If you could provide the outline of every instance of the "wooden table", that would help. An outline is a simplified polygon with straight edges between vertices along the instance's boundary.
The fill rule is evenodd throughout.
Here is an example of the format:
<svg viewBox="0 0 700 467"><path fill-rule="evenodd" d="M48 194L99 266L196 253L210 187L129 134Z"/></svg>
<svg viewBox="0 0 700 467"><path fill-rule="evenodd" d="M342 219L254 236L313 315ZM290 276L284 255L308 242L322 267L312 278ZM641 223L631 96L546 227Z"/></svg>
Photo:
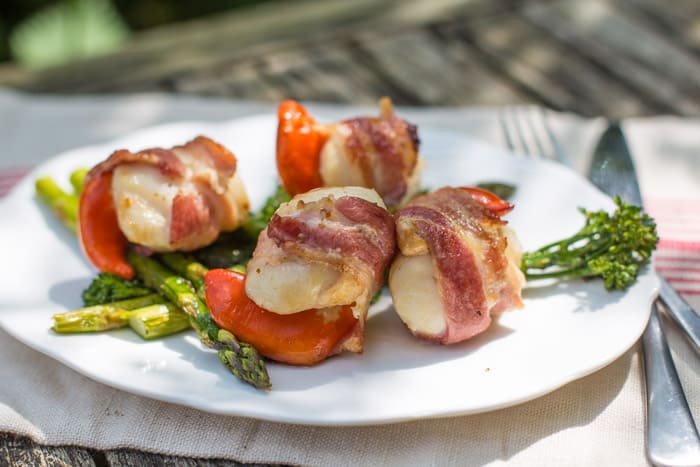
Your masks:
<svg viewBox="0 0 700 467"><path fill-rule="evenodd" d="M381 95L391 96L397 105L484 106L533 103L586 116L626 117L662 114L700 116L700 3L696 0L643 0L539 1L477 0L311 1L267 2L256 8L170 26L137 35L120 50L109 55L38 72L25 71L10 65L0 66L0 84L38 93L80 94L161 91L273 102L286 98L340 103L373 104ZM120 449L101 452L72 447L46 447L9 434L0 434L0 465L149 465L169 463L196 466L241 465L234 462L170 457Z"/></svg>

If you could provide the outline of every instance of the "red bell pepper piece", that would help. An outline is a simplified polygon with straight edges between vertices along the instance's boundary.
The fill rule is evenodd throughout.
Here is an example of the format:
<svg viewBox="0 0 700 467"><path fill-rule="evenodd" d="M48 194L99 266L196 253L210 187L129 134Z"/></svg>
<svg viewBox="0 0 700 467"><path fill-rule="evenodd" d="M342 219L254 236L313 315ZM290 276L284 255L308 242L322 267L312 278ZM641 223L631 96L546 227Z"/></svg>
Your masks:
<svg viewBox="0 0 700 467"><path fill-rule="evenodd" d="M278 108L278 128L276 150L276 157L278 172L284 188L292 196L323 186L319 170L321 150L327 139L327 135L309 114L303 106L294 100L284 100Z"/></svg>
<svg viewBox="0 0 700 467"><path fill-rule="evenodd" d="M205 275L205 285L206 301L215 322L224 329L230 331L239 339L252 345L264 356L276 361L296 365L312 365L328 357L353 329L358 320L353 315L350 306L343 307L337 317L333 319L314 309L287 315L280 315L261 308L245 294L245 274L225 269L212 269Z"/></svg>
<svg viewBox="0 0 700 467"><path fill-rule="evenodd" d="M502 199L490 191L481 188L473 187L459 187L463 190L469 193L472 197L475 200L481 204L494 214L500 216L504 215L511 211L514 207L514 205Z"/></svg>
<svg viewBox="0 0 700 467"><path fill-rule="evenodd" d="M92 176L88 175L80 197L79 206L79 237L82 250L92 264L100 270L116 274L126 279L134 278L135 271L126 258L126 251L129 242L119 228L116 211L111 190L112 172L108 171Z"/></svg>

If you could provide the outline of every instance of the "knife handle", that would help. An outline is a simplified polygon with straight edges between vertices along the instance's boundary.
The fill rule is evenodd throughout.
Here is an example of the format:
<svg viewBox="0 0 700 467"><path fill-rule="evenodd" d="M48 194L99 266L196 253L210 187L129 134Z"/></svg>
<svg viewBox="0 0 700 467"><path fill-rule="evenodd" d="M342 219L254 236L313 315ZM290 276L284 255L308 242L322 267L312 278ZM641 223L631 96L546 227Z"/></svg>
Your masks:
<svg viewBox="0 0 700 467"><path fill-rule="evenodd" d="M675 368L661 324L656 301L652 306L650 320L642 338L644 350L644 363L647 397L647 455L651 463L655 465L665 466L700 465L700 436L694 423Z"/></svg>
<svg viewBox="0 0 700 467"><path fill-rule="evenodd" d="M690 306L670 285L665 279L659 277L661 285L660 294L660 298L665 306L666 310L678 326L682 329L694 346L697 351L700 352L700 317Z"/></svg>

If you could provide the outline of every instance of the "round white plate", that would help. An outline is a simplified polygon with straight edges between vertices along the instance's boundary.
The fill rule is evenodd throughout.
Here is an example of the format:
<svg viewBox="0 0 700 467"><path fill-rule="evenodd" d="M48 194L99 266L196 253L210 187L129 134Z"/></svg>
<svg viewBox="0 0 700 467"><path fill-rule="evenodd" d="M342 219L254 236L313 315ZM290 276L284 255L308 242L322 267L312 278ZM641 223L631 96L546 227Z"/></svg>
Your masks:
<svg viewBox="0 0 700 467"><path fill-rule="evenodd" d="M524 291L525 308L500 315L487 332L459 345L439 346L412 338L394 313L386 294L370 311L363 355L344 354L307 369L269 363L273 389L267 393L242 384L224 370L213 352L203 347L192 332L150 342L143 341L127 329L92 335L57 335L50 330L52 314L80 307L80 293L96 272L83 258L76 241L34 197L34 178L49 174L62 182L76 168L94 165L118 148L138 149L179 144L198 134L205 134L229 147L239 158L240 169L254 207L258 207L277 184L274 156L275 116L261 116L219 123L181 123L147 129L106 145L81 148L60 155L34 170L0 205L0 218L5 220L0 231L4 272L0 285L0 325L20 341L95 380L137 394L213 412L284 422L320 425L364 425L483 412L525 402L593 372L614 361L637 341L647 322L652 301L658 289L657 277L647 268L627 292L607 292L599 281L532 284ZM421 152L427 162L423 185L432 189L446 185L468 185L483 181L505 181L517 185L514 211L507 216L527 251L577 231L584 222L576 207L612 209L614 203L581 177L559 165L518 157L460 135L436 129L420 128Z"/></svg>

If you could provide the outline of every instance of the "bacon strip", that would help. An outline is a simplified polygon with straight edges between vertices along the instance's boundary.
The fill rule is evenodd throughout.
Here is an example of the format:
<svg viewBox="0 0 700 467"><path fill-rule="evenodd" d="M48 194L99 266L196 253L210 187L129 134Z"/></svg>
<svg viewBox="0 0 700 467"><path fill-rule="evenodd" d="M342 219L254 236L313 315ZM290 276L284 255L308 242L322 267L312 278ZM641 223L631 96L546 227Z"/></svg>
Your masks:
<svg viewBox="0 0 700 467"><path fill-rule="evenodd" d="M419 143L416 126L396 117L393 112L391 102L387 97L380 102L381 108L381 117L360 117L347 120L326 127L329 137L321 157L321 175L325 186L357 185L374 188L388 206L397 206L404 200L414 194L418 187L418 180L421 164L418 153ZM339 162L337 158L346 158Z"/></svg>
<svg viewBox="0 0 700 467"><path fill-rule="evenodd" d="M358 322L354 329L340 344L338 350L361 352L365 321L371 298L381 288L384 279L383 273L393 257L395 250L395 235L393 219L384 206L376 191L354 187L354 193L370 193L372 196L360 197L341 188L322 188L297 196L279 209L259 238L257 247L249 264L246 288L248 296L260 306L275 313L289 314L309 309L333 309L340 305L351 305Z"/></svg>
<svg viewBox="0 0 700 467"><path fill-rule="evenodd" d="M504 221L477 202L463 190L447 187L416 198L396 213L398 244L402 255L411 256L430 254L432 258L436 283L442 307L430 312L443 314L446 325L441 335L424 335L419 328L411 330L419 336L447 344L462 341L484 331L491 323L491 314L515 307L522 307L520 292L524 279L517 265L517 247L508 243L516 239L508 231Z"/></svg>
<svg viewBox="0 0 700 467"><path fill-rule="evenodd" d="M327 199L322 202L328 207L306 206L301 207L312 215L281 216L274 214L267 228L267 235L283 250L301 257L341 264L348 262L356 263L357 267L371 271L374 278L380 278L383 270L387 267L395 248L393 220L385 209L364 199L353 197L343 197L334 201Z"/></svg>

